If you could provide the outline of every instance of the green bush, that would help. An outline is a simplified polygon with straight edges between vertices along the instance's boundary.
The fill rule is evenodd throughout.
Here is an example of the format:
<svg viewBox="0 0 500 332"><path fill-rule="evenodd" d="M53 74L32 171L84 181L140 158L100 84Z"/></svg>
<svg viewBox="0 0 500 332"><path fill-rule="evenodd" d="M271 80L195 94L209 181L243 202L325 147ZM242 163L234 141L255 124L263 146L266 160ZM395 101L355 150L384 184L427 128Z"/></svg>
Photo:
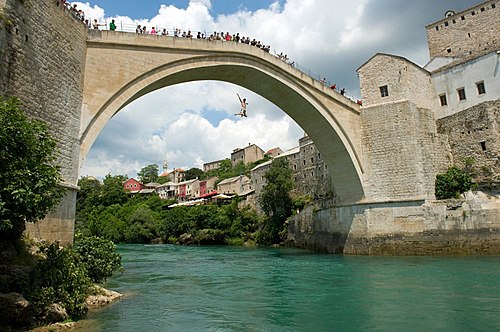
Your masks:
<svg viewBox="0 0 500 332"><path fill-rule="evenodd" d="M91 279L87 276L87 271L84 265L80 263L79 255L69 247L59 247L59 243L55 242L50 244L45 243L40 246L39 253L43 257L35 266L30 278L30 288L26 291L27 299L37 315L43 316L45 310L51 303L59 303L65 308L67 313L71 316L78 317L84 315L87 310L85 304L85 300L89 293L92 285Z"/></svg>
<svg viewBox="0 0 500 332"><path fill-rule="evenodd" d="M101 283L111 276L114 271L121 270L121 255L116 253L116 246L110 241L94 237L85 237L77 232L75 244L71 247L60 247L58 243L43 243L39 249L39 260L33 268L27 288L24 292L36 315L43 318L46 308L53 303L60 303L71 317L79 317L85 314L87 310L85 302L87 297L93 290L93 283Z"/></svg>
<svg viewBox="0 0 500 332"><path fill-rule="evenodd" d="M79 255L79 260L85 268L89 277L93 283L102 283L113 274L114 271L121 270L121 255L116 252L116 245L112 242L95 236L87 237L82 236L80 233L76 233L75 239L75 243L73 247L74 251Z"/></svg>
<svg viewBox="0 0 500 332"><path fill-rule="evenodd" d="M472 178L467 172L461 169L456 166L451 166L453 167L448 168L447 172L436 176L435 187L435 194L437 199L459 198L460 194L465 192L473 188Z"/></svg>

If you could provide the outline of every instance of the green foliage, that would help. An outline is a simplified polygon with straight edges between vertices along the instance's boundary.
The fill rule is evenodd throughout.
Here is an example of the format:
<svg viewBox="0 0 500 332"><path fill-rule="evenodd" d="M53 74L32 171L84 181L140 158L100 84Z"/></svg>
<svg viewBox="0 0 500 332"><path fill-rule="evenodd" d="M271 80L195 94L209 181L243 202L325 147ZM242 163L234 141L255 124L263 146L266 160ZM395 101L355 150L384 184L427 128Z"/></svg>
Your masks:
<svg viewBox="0 0 500 332"><path fill-rule="evenodd" d="M94 283L102 283L113 274L113 272L121 269L121 255L116 252L116 247L114 243L108 240L93 236L89 237L85 237L81 233L77 232L75 235L75 242L73 248L75 252L79 255L79 260L84 266L90 279Z"/></svg>
<svg viewBox="0 0 500 332"><path fill-rule="evenodd" d="M20 108L20 101L15 98L7 99L0 98L0 232L0 237L12 239L18 239L24 229L24 221L35 222L41 219L57 205L65 191L59 185L61 178L59 172L59 166L54 165L56 158L56 141L52 138L43 122L36 120L29 120Z"/></svg>
<svg viewBox="0 0 500 332"><path fill-rule="evenodd" d="M263 188L258 200L263 211L267 216L257 236L257 243L267 245L281 242L285 233L284 229L286 228L285 222L292 212L292 201L290 192L294 185L292 178L292 174L287 161L283 158L278 158L273 160L270 168L265 176L266 180L266 184Z"/></svg>
<svg viewBox="0 0 500 332"><path fill-rule="evenodd" d="M460 194L473 188L472 178L467 172L461 169L456 166L451 166L453 167L448 168L447 172L436 176L435 187L435 194L437 199L459 198Z"/></svg>
<svg viewBox="0 0 500 332"><path fill-rule="evenodd" d="M202 175L203 177L203 172L201 169L197 168L189 168L185 173L185 180L197 179L201 179Z"/></svg>
<svg viewBox="0 0 500 332"><path fill-rule="evenodd" d="M157 182L159 177L158 172L159 174L159 169L157 164L151 164L144 167L138 172L138 176L141 182L144 184L155 182Z"/></svg>
<svg viewBox="0 0 500 332"><path fill-rule="evenodd" d="M116 251L116 247L112 242L96 237L85 237L77 232L75 244L71 247L60 247L58 243L43 243L39 249L39 260L36 264L30 276L30 280L24 292L36 315L43 317L46 308L53 303L58 303L62 305L70 316L79 317L85 314L87 310L85 303L87 296L93 292L93 283L103 283L114 271L121 270L121 256Z"/></svg>
<svg viewBox="0 0 500 332"><path fill-rule="evenodd" d="M40 253L44 258L35 267L31 275L30 282L30 286L26 293L28 301L38 315L43 316L44 311L47 306L53 303L60 303L66 310L69 315L74 316L81 316L86 313L85 300L89 293L92 284L84 265L79 262L79 256L70 248L65 247L60 248L58 243L53 243L49 244L43 244L40 248Z"/></svg>
<svg viewBox="0 0 500 332"><path fill-rule="evenodd" d="M129 194L125 190L123 187L123 183L127 181L127 177L123 175L119 175L113 176L108 173L103 180L103 184L99 196L99 201L100 205L106 206L110 206L116 204L123 204L127 202L129 198Z"/></svg>

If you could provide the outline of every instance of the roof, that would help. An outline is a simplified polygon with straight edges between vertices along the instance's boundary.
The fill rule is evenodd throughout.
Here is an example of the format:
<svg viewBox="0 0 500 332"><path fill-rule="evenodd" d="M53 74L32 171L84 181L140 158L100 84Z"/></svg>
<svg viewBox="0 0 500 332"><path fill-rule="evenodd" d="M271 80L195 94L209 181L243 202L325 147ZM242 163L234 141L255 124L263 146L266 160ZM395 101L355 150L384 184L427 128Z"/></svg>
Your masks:
<svg viewBox="0 0 500 332"><path fill-rule="evenodd" d="M192 180L188 180L177 183L177 185L184 185L191 184L197 181L200 181L197 179L190 179Z"/></svg>
<svg viewBox="0 0 500 332"><path fill-rule="evenodd" d="M238 176L226 179L221 181L218 185L220 185L232 183L240 180L240 177L243 179L244 178L246 178L246 180L250 180L245 175L241 175L241 176Z"/></svg>
<svg viewBox="0 0 500 332"><path fill-rule="evenodd" d="M141 190L138 192L141 194L147 194L154 193L155 191L155 189L146 188Z"/></svg>
<svg viewBox="0 0 500 332"><path fill-rule="evenodd" d="M370 62L375 58L379 56L385 56L395 58L406 62L418 68L426 73L429 73L429 71L428 71L417 64L401 56L384 53L377 53L374 55L366 61L360 66L358 67L356 71L359 72L360 69Z"/></svg>
<svg viewBox="0 0 500 332"><path fill-rule="evenodd" d="M178 186L178 184L173 182L166 182L166 183L158 185L156 188L161 188L171 186Z"/></svg>
<svg viewBox="0 0 500 332"><path fill-rule="evenodd" d="M497 48L492 48L488 49L476 54L458 58L448 64L441 67L431 72L432 74L447 70L452 68L463 64L468 62L473 61L491 54L496 53L498 54L499 51L497 46Z"/></svg>
<svg viewBox="0 0 500 332"><path fill-rule="evenodd" d="M279 156L278 156L279 158L291 155L297 153L301 152L300 151L300 147L297 146L297 147L292 148L286 151L282 154Z"/></svg>
<svg viewBox="0 0 500 332"><path fill-rule="evenodd" d="M251 169L251 171L254 171L263 167L266 166L270 165L272 162L272 160L269 160L265 162L258 165ZM280 156L281 158L281 155Z"/></svg>
<svg viewBox="0 0 500 332"><path fill-rule="evenodd" d="M161 184L157 183L151 182L143 185L146 187L151 188L155 188L159 186Z"/></svg>
<svg viewBox="0 0 500 332"><path fill-rule="evenodd" d="M468 12L476 8L479 8L490 2L494 2L496 0L488 0L480 3L471 7L469 7L463 10L464 11L456 12L455 14L448 17L445 17L439 20L429 24L425 26L426 29L437 24L454 18L459 17ZM445 12L447 13L451 11L449 10Z"/></svg>

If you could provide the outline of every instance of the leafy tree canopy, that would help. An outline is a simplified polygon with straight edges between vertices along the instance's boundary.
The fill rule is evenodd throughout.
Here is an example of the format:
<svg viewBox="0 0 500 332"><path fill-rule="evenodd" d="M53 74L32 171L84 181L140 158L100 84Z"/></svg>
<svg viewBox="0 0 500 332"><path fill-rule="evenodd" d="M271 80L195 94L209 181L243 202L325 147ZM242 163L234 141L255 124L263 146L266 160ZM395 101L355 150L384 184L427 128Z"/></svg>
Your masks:
<svg viewBox="0 0 500 332"><path fill-rule="evenodd" d="M151 164L144 167L138 172L138 176L140 180L143 184L154 182L157 182L159 175L158 176L159 170L158 165L156 164Z"/></svg>
<svg viewBox="0 0 500 332"><path fill-rule="evenodd" d="M465 192L469 190L473 187L472 178L469 173L462 169L456 166L451 166L453 167L448 168L447 172L436 176L435 187L435 194L437 199L459 198L460 194Z"/></svg>
<svg viewBox="0 0 500 332"><path fill-rule="evenodd" d="M197 168L189 168L185 173L185 180L189 180L199 178L197 179L201 179L204 173L201 169Z"/></svg>
<svg viewBox="0 0 500 332"><path fill-rule="evenodd" d="M59 172L59 166L55 165L56 155L56 141L49 133L45 124L41 121L28 119L20 107L20 101L16 98L5 99L0 96L0 237L19 238L23 231L25 221L34 222L44 218L58 203L63 195L64 189L59 186L61 179Z"/></svg>

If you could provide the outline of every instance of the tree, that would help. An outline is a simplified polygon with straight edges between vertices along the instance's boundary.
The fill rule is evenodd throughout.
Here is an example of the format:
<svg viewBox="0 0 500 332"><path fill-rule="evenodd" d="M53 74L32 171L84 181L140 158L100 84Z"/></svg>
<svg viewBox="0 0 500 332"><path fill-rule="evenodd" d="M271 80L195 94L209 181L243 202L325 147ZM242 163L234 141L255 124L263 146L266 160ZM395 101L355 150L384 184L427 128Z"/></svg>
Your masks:
<svg viewBox="0 0 500 332"><path fill-rule="evenodd" d="M16 98L5 99L0 96L0 237L15 240L20 237L25 228L25 222L35 222L45 217L58 203L65 190L60 186L61 178L58 165L55 165L56 155L56 141L48 132L46 124L38 120L29 120L20 107L20 101Z"/></svg>
<svg viewBox="0 0 500 332"><path fill-rule="evenodd" d="M142 183L147 184L145 183L157 182L159 175L158 176L159 169L157 164L150 164L150 165L143 167L138 174L139 178Z"/></svg>
<svg viewBox="0 0 500 332"><path fill-rule="evenodd" d="M113 176L108 173L103 180L103 185L101 186L100 201L103 206L109 206L115 204L122 204L126 202L129 198L128 194L123 187L124 182L127 180L127 176L119 175Z"/></svg>
<svg viewBox="0 0 500 332"><path fill-rule="evenodd" d="M459 198L460 194L466 191L471 189L473 185L471 176L465 171L456 166L453 166L448 168L447 172L436 176L435 187L435 194L437 199Z"/></svg>
<svg viewBox="0 0 500 332"><path fill-rule="evenodd" d="M267 183L263 188L258 200L263 211L267 217L261 230L258 242L262 244L268 244L280 242L284 229L286 219L292 214L292 201L290 192L294 185L292 178L292 172L289 167L288 162L283 158L278 158L273 160L269 170L265 175L265 178Z"/></svg>
<svg viewBox="0 0 500 332"><path fill-rule="evenodd" d="M198 179L196 178L201 179L204 173L201 169L197 168L189 168L185 173L185 180Z"/></svg>

